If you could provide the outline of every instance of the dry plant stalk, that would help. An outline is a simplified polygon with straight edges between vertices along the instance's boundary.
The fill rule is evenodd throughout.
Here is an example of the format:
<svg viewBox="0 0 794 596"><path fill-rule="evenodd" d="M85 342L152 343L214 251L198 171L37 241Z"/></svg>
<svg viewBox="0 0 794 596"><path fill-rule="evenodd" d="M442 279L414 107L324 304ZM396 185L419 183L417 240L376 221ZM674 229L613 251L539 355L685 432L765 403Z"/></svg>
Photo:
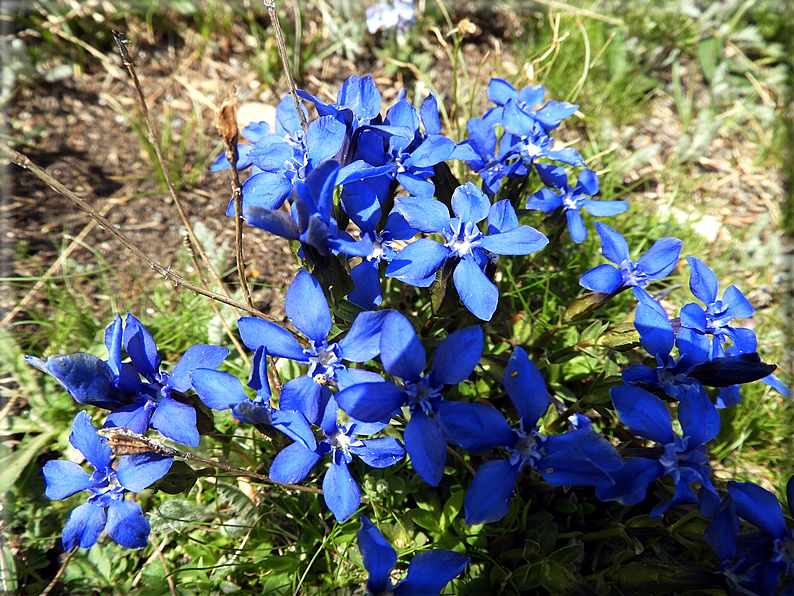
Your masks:
<svg viewBox="0 0 794 596"><path fill-rule="evenodd" d="M148 264L153 270L167 279L174 284L251 314L257 317L274 321L273 318L252 307L224 295L213 292L205 288L192 283L172 271L170 267L165 268L149 256L128 237L101 215L86 202L33 162L25 155L13 150L4 144L0 144L0 152L12 160L15 164L27 170L74 204L93 219L104 229L112 235L138 258Z"/></svg>
<svg viewBox="0 0 794 596"><path fill-rule="evenodd" d="M235 241L237 270L246 303L250 306L253 306L245 274L245 267L243 249L242 187L237 167L238 153L237 144L239 136L237 121L237 101L236 94L232 94L230 98L225 99L216 114L216 120L219 131L224 143L226 158L230 165L232 176L232 193L235 215Z"/></svg>

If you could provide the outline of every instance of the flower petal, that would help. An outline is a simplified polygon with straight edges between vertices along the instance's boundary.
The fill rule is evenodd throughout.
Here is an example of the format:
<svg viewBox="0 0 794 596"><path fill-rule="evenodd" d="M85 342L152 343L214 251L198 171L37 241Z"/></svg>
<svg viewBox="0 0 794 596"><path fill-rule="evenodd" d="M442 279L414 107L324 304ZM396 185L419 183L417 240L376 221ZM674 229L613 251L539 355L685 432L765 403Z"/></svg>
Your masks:
<svg viewBox="0 0 794 596"><path fill-rule="evenodd" d="M391 313L390 309L372 312L362 312L357 315L348 333L339 343L343 359L353 362L363 362L373 359L379 354L382 329L385 318Z"/></svg>
<svg viewBox="0 0 794 596"><path fill-rule="evenodd" d="M310 339L316 342L321 342L325 340L332 327L331 313L324 294L319 284L307 270L299 270L295 278L288 289L285 302L285 310L295 327ZM267 347L268 352L272 353Z"/></svg>
<svg viewBox="0 0 794 596"><path fill-rule="evenodd" d="M566 210L566 216L569 232L573 241L577 244L579 244L587 238L588 233L581 216L578 210L572 209Z"/></svg>
<svg viewBox="0 0 794 596"><path fill-rule="evenodd" d="M465 499L465 517L467 525L473 525L496 522L503 518L509 511L510 501L520 469L520 465L512 465L508 460L492 460L484 463L476 473Z"/></svg>
<svg viewBox="0 0 794 596"><path fill-rule="evenodd" d="M350 451L364 461L368 466L379 469L391 466L405 457L405 450L401 442L395 438L391 437L382 437L384 438L367 439L362 441L362 445L358 446L351 446Z"/></svg>
<svg viewBox="0 0 794 596"><path fill-rule="evenodd" d="M175 390L184 393L191 387L190 373L194 370L199 368L208 369L216 369L225 359L229 352L227 348L215 345L196 344L188 348L175 366L169 377L168 384Z"/></svg>
<svg viewBox="0 0 794 596"><path fill-rule="evenodd" d="M94 545L99 535L106 525L106 517L105 508L90 501L79 506L72 511L65 525L62 536L64 550L68 552L77 547L88 549Z"/></svg>
<svg viewBox="0 0 794 596"><path fill-rule="evenodd" d="M99 471L106 471L110 466L112 455L112 450L107 444L106 440L99 436L96 429L92 423L89 415L85 411L81 411L76 416L73 422L71 432L69 438L69 442L84 455L89 462Z"/></svg>
<svg viewBox="0 0 794 596"><path fill-rule="evenodd" d="M471 375L481 356L483 347L483 334L482 329L478 324L452 332L437 348L433 356L433 361L431 373L431 386L438 387L445 385L455 385L465 380Z"/></svg>
<svg viewBox="0 0 794 596"><path fill-rule="evenodd" d="M270 479L274 482L282 484L294 484L302 482L319 460L320 456L314 451L309 450L302 444L297 442L288 446L279 452L274 459L270 469Z"/></svg>
<svg viewBox="0 0 794 596"><path fill-rule="evenodd" d="M503 384L521 419L523 428L527 430L535 427L538 421L548 408L549 404L549 396L544 379L535 365L529 359L527 352L523 348L516 346L503 375Z"/></svg>
<svg viewBox="0 0 794 596"><path fill-rule="evenodd" d="M96 485L91 474L86 473L81 466L74 462L65 460L51 460L46 462L42 469L46 484L45 496L54 500L61 500Z"/></svg>
<svg viewBox="0 0 794 596"><path fill-rule="evenodd" d="M426 365L426 353L411 323L402 315L396 312L391 312L384 322L381 338L381 360L386 371L391 375L407 381L418 382Z"/></svg>
<svg viewBox="0 0 794 596"><path fill-rule="evenodd" d="M151 453L143 453L122 457L119 461L117 469L117 477L122 487L131 492L139 492L147 488L167 474L173 462L173 458L165 457Z"/></svg>
<svg viewBox="0 0 794 596"><path fill-rule="evenodd" d="M450 254L448 249L443 245L430 239L422 238L410 243L397 254L387 268L386 275L395 278L412 285L423 284L419 287L424 287L432 282L435 274ZM428 284L424 284L424 280L428 280Z"/></svg>
<svg viewBox="0 0 794 596"><path fill-rule="evenodd" d="M336 399L340 407L352 417L363 422L379 422L389 420L393 414L398 412L401 406L406 403L407 395L392 382L383 381L379 383L364 383L348 387L336 395Z"/></svg>
<svg viewBox="0 0 794 596"><path fill-rule="evenodd" d="M476 186L471 182L467 182L466 184L458 187L453 193L451 200L452 210L459 219L464 222L471 222L476 223L481 221L487 217L491 206L490 202L486 195Z"/></svg>
<svg viewBox="0 0 794 596"><path fill-rule="evenodd" d="M161 360L154 339L148 331L139 320L129 313L127 313L123 338L124 349L130 357L135 367L143 377L151 381L154 376L159 370Z"/></svg>
<svg viewBox="0 0 794 596"><path fill-rule="evenodd" d="M755 484L748 482L742 483L731 481L728 484L728 491L734 500L737 514L743 519L751 523L769 535L776 538L783 538L786 533L786 526L781 507L777 498L774 494Z"/></svg>
<svg viewBox="0 0 794 596"><path fill-rule="evenodd" d="M251 351L263 346L268 354L276 357L292 359L302 363L307 363L302 347L290 332L276 324L255 317L243 317L238 320L238 327L242 341Z"/></svg>
<svg viewBox="0 0 794 596"><path fill-rule="evenodd" d="M373 523L363 515L358 515L362 525L357 534L359 549L365 569L370 573L366 588L373 594L379 594L390 589L391 583L389 575L397 562L397 553L386 540Z"/></svg>
<svg viewBox="0 0 794 596"><path fill-rule="evenodd" d="M688 448L692 449L695 445L703 445L717 436L720 428L720 417L719 413L701 385L694 385L679 402L678 415L684 436L689 438Z"/></svg>
<svg viewBox="0 0 794 596"><path fill-rule="evenodd" d="M602 253L605 258L611 262L619 265L630 258L628 243L622 235L610 227L597 221L595 225L602 244Z"/></svg>
<svg viewBox="0 0 794 596"><path fill-rule="evenodd" d="M321 413L320 409L322 388L310 376L303 375L287 382L284 386L279 401L279 408L286 410L292 410L302 413L310 423L316 423Z"/></svg>
<svg viewBox="0 0 794 596"><path fill-rule="evenodd" d="M196 413L193 407L170 398L164 398L158 405L151 417L151 425L165 436L177 442L194 447L199 446L200 438L196 425Z"/></svg>
<svg viewBox="0 0 794 596"><path fill-rule="evenodd" d="M192 385L201 400L207 407L218 410L228 409L237 404L249 401L241 383L237 377L227 373L211 369L198 369L191 372Z"/></svg>
<svg viewBox="0 0 794 596"><path fill-rule="evenodd" d="M140 505L135 502L123 500L113 500L108 508L106 531L117 544L129 549L137 549L145 547L148 541L148 536L150 532L150 525L143 513Z"/></svg>
<svg viewBox="0 0 794 596"><path fill-rule="evenodd" d="M614 292L621 286L623 279L620 271L614 266L607 264L602 264L586 272L580 279L580 285L592 291L606 294L610 294Z"/></svg>
<svg viewBox="0 0 794 596"><path fill-rule="evenodd" d="M433 487L438 486L442 478L446 459L446 440L437 422L426 415L423 411L417 409L412 412L411 418L406 426L403 438L414 468L421 478Z"/></svg>
<svg viewBox="0 0 794 596"><path fill-rule="evenodd" d="M469 451L476 452L485 452L500 446L513 446L516 436L509 424L500 411L493 407L484 404L456 402L441 400L436 406L436 419L441 425L451 442Z"/></svg>
<svg viewBox="0 0 794 596"><path fill-rule="evenodd" d="M499 294L498 289L485 274L478 264L471 260L464 257L455 268L453 275L454 284L463 303L469 311L483 321L489 321L496 310L498 304Z"/></svg>
<svg viewBox="0 0 794 596"><path fill-rule="evenodd" d="M400 197L395 200L395 210L401 214L411 227L418 231L426 233L441 233L448 224L450 219L449 211L445 205L439 201L435 200L412 197Z"/></svg>
<svg viewBox="0 0 794 596"><path fill-rule="evenodd" d="M649 279L656 280L666 277L676 266L683 242L679 239L668 237L657 240L645 254L641 256L637 262L638 269L647 274Z"/></svg>
<svg viewBox="0 0 794 596"><path fill-rule="evenodd" d="M439 549L420 552L410 562L406 578L393 589L394 596L437 596L448 583L463 572L470 561L465 555L451 551Z"/></svg>
<svg viewBox="0 0 794 596"><path fill-rule="evenodd" d="M656 441L662 445L666 445L673 442L674 436L668 408L660 399L647 391L638 387L628 386L617 386L610 389L610 395L614 403L620 419L625 424L636 434L642 437Z"/></svg>
<svg viewBox="0 0 794 596"><path fill-rule="evenodd" d="M323 494L325 502L337 521L341 523L351 517L359 506L361 501L361 495L359 487L350 474L347 464L342 460L340 463L331 465L326 472L323 481Z"/></svg>

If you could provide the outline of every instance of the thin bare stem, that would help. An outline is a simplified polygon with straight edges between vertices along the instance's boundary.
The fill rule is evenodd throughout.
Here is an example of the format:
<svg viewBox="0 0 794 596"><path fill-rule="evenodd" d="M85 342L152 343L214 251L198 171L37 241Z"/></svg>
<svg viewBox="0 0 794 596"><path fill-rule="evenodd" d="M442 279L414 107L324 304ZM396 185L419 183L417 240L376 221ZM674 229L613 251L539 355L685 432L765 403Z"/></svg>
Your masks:
<svg viewBox="0 0 794 596"><path fill-rule="evenodd" d="M243 250L242 188L237 167L238 155L237 143L239 138L239 132L237 124L237 100L234 94L231 98L224 100L216 115L218 129L224 141L226 158L230 165L232 177L232 194L235 213L235 241L237 270L245 301L249 306L253 306L245 274L245 266Z"/></svg>
<svg viewBox="0 0 794 596"><path fill-rule="evenodd" d="M264 4L267 9L274 28L275 37L288 83L290 93L302 128L306 132L308 128L308 123L297 93L297 89L294 80L288 58L286 47L276 11L275 0L264 0Z"/></svg>
<svg viewBox="0 0 794 596"><path fill-rule="evenodd" d="M220 321L228 337L235 347L245 364L250 367L251 363L246 350L230 328L215 302L211 300L210 304L216 316ZM184 245L193 263L202 284L207 285L198 263L197 258L187 237L185 237Z"/></svg>
<svg viewBox="0 0 794 596"><path fill-rule="evenodd" d="M120 32L112 30L115 39L124 65L127 69L133 82L138 102L149 132L150 139L157 155L158 161L171 197L175 205L192 244L215 282L224 294L228 297L229 293L209 259L194 231L178 197L159 142L156 132L143 92L141 85L136 73L133 62L126 47L126 42Z"/></svg>
<svg viewBox="0 0 794 596"><path fill-rule="evenodd" d="M70 551L69 551L62 564L55 576L49 584L45 588L41 593L40 596L47 596L54 588L57 584L61 577L65 571L67 566L71 559L78 550L80 546L76 546Z"/></svg>
<svg viewBox="0 0 794 596"><path fill-rule="evenodd" d="M322 489L291 484L282 484L272 481L268 476L249 471L226 463L201 457L188 452L183 452L165 445L158 441L139 434L122 427L109 427L98 431L100 435L108 439L108 444L111 448L115 457L144 453L153 453L166 457L177 458L201 463L220 470L241 476L249 477L266 483L279 485L291 489L318 494L323 494Z"/></svg>
<svg viewBox="0 0 794 596"><path fill-rule="evenodd" d="M13 150L5 144L0 144L0 152L11 159L14 163L30 172L73 203L92 218L104 229L112 235L137 257L146 263L156 272L175 284L228 305L257 317L270 320L274 322L273 318L258 310L225 295L219 294L192 283L172 271L170 267L165 268L151 258L130 239L82 199L54 178L33 162L25 155Z"/></svg>
<svg viewBox="0 0 794 596"><path fill-rule="evenodd" d="M167 563L160 546L150 534L149 539L162 565L165 572L165 577L169 587L170 592L172 596L178 596L175 584Z"/></svg>

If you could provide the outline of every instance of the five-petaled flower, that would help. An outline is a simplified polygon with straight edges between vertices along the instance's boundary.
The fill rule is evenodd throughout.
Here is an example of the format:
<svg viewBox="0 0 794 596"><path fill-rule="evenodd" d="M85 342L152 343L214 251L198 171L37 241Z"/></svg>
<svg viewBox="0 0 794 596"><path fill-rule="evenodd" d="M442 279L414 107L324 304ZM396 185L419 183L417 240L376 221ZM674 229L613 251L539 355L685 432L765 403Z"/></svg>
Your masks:
<svg viewBox="0 0 794 596"><path fill-rule="evenodd" d="M51 499L60 500L85 490L91 493L86 502L73 510L63 530L63 545L66 552L78 547L87 549L93 546L103 529L121 546L132 549L142 548L146 545L150 527L138 503L125 500L127 492L140 492L164 476L174 460L150 453L125 456L119 459L117 468L113 469L112 452L105 439L99 436L87 413L81 410L74 419L69 440L95 469L94 473L88 474L76 462L65 460L51 460L44 465L43 472L47 486L45 495Z"/></svg>

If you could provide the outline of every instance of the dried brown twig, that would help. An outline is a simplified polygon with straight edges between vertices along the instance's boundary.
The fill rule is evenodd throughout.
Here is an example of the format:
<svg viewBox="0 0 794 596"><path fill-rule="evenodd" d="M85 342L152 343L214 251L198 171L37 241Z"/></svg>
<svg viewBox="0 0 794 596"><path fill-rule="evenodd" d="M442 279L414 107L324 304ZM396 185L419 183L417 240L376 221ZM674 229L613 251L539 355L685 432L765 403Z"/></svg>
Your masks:
<svg viewBox="0 0 794 596"><path fill-rule="evenodd" d="M175 284L258 317L274 321L271 317L252 307L224 295L213 292L205 288L192 283L172 271L170 267L163 267L149 256L130 239L82 199L54 178L33 162L25 155L13 150L5 144L0 144L0 152L12 160L15 164L29 171L60 194L69 200L93 219L104 229L112 235L137 257L146 263L156 272Z"/></svg>

